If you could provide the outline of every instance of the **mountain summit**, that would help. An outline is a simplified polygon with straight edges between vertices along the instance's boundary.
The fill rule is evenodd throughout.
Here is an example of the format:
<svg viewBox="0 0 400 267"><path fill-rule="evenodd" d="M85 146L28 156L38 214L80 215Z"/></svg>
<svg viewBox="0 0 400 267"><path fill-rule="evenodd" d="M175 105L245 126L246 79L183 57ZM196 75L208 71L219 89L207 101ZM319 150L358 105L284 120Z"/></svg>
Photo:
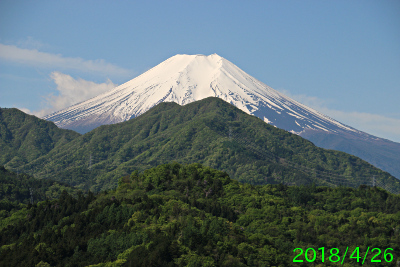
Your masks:
<svg viewBox="0 0 400 267"><path fill-rule="evenodd" d="M59 127L70 129L83 133L87 132L101 125L118 123L137 117L161 102L174 102L183 105L209 97L218 97L247 113L258 117L267 123L277 127L299 135L324 148L340 150L357 156L386 171L400 178L400 166L396 163L400 162L400 144L373 136L343 124L282 94L246 73L231 62L215 54L207 56L201 55L175 55L137 77L123 84L95 97L44 117L44 119L55 122Z"/></svg>
<svg viewBox="0 0 400 267"><path fill-rule="evenodd" d="M140 115L161 102L174 102L183 105L212 96L220 98L249 114L255 115L270 124L288 131L299 134L305 129L313 129L334 132L345 131L354 133L359 131L338 122L280 93L249 75L232 63L216 54L207 56L201 55L175 55L139 76L109 91L88 100L44 117L44 119L55 122L59 127L71 129L84 133L101 125L119 123Z"/></svg>

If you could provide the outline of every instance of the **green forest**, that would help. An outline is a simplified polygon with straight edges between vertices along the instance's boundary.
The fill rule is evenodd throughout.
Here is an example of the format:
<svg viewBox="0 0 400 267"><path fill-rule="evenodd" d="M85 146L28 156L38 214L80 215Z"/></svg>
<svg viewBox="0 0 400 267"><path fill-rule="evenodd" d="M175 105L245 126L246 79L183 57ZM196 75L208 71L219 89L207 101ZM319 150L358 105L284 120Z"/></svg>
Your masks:
<svg viewBox="0 0 400 267"><path fill-rule="evenodd" d="M342 266L359 266L368 248L380 248L383 252L373 259L382 261L378 264L370 262L375 254L368 254L364 266L394 266L400 258L400 196L391 194L377 187L361 186L357 188L317 186L313 184L306 186L289 186L281 184L253 185L232 180L227 173L199 164L189 164L169 163L120 177L117 189L94 193L77 191L74 196L65 190L56 198L45 197L44 201L36 201L32 206L24 189L31 185L14 187L10 184L11 192L2 188L2 196L7 195L11 202L20 201L19 205L1 213L0 243L0 266L335 266L339 265L328 260L328 251L332 248L338 248L342 256L347 247L351 252L359 247L359 257L345 258ZM317 252L313 262L307 262L303 253L303 263L293 263L296 248L314 248ZM385 262L383 251L391 247L391 262ZM18 174L1 169L1 179ZM53 185L41 184L43 195ZM321 246L326 248L324 263L320 250ZM31 177L19 175L28 185Z"/></svg>

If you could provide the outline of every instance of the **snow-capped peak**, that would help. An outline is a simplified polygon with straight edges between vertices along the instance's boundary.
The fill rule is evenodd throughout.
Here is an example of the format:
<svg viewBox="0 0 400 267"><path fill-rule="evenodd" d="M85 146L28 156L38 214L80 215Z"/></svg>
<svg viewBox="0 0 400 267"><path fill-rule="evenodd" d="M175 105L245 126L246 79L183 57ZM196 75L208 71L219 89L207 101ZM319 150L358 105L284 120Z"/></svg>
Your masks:
<svg viewBox="0 0 400 267"><path fill-rule="evenodd" d="M43 119L54 121L59 127L73 129L82 132L90 130L100 125L118 123L140 115L161 102L175 102L182 105L209 97L218 97L234 105L249 114L254 115L275 126L295 133L299 133L306 129L315 129L330 132L336 132L341 131L354 132L358 131L334 120L282 94L247 74L232 63L216 54L208 55L193 55L179 54L169 58L146 72L131 80L102 94L88 100L46 116Z"/></svg>

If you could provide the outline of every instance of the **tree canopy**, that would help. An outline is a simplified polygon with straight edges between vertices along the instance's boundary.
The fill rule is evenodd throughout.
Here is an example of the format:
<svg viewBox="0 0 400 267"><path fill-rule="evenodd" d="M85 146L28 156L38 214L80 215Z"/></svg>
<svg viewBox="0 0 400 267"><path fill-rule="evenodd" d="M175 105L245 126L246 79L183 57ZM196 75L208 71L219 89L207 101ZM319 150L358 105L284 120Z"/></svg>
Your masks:
<svg viewBox="0 0 400 267"><path fill-rule="evenodd" d="M361 186L357 188L339 187L333 188L316 186L259 185L243 184L229 178L228 174L199 164L182 165L178 163L170 163L120 177L117 189L99 193L78 194L75 198L65 191L56 200L47 200L12 211L6 218L2 218L2 227L0 231L0 265L5 266L136 266L300 266L293 262L295 248L339 248L342 252L348 247L352 251L359 246L361 258L368 248L393 248L393 261L389 263L382 262L381 266L393 266L399 258L400 244L400 197L375 187ZM316 261L303 266L321 266L321 254L317 254ZM347 259L343 266L353 266L357 264ZM324 266L337 266L325 260Z"/></svg>

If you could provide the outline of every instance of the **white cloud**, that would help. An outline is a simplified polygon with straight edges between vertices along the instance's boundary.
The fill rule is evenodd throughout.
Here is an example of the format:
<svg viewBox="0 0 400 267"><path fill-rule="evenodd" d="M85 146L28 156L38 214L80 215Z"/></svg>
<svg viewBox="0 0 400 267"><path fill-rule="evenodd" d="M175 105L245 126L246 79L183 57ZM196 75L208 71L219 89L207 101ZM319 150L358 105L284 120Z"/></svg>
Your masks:
<svg viewBox="0 0 400 267"><path fill-rule="evenodd" d="M354 112L356 111L349 112L332 109L327 107L327 102L332 102L332 101L321 99L317 97L302 95L293 95L286 90L279 90L279 91L303 104L312 108L340 122L367 133L383 138L391 140L396 142L400 142L400 119L377 114L362 112Z"/></svg>
<svg viewBox="0 0 400 267"><path fill-rule="evenodd" d="M39 51L35 49L26 49L11 45L0 44L0 59L13 62L34 66L38 66L54 68L71 69L88 72L105 74L110 75L126 76L132 73L131 71L106 62L102 59L92 60L86 60L79 58L64 57L59 54L53 54Z"/></svg>
<svg viewBox="0 0 400 267"><path fill-rule="evenodd" d="M51 94L45 97L45 100L47 108L34 112L32 113L38 117L42 117L53 112L57 111L75 104L86 100L98 95L111 89L118 86L108 79L105 83L98 84L94 82L85 80L80 78L79 79L75 79L69 75L58 72L52 72L50 76L57 86L58 95Z"/></svg>

